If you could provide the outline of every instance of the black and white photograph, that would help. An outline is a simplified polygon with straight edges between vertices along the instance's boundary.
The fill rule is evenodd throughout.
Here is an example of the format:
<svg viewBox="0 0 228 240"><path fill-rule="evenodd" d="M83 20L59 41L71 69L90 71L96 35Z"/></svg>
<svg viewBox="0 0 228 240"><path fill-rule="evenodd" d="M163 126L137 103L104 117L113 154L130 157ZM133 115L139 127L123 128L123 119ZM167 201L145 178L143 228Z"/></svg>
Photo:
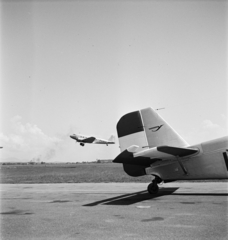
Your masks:
<svg viewBox="0 0 228 240"><path fill-rule="evenodd" d="M228 239L228 0L0 0L0 7L0 64L0 239L5 240L121 240L201 240L205 239L218 240Z"/></svg>

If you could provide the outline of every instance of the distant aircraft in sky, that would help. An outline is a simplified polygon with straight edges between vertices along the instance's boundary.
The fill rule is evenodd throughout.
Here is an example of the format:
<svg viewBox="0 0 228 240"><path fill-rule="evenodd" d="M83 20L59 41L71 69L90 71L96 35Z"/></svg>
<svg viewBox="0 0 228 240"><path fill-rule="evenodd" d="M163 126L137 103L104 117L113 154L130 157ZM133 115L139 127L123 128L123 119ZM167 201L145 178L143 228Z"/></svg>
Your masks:
<svg viewBox="0 0 228 240"><path fill-rule="evenodd" d="M110 144L115 144L115 138L116 137L112 136L107 140L97 138L93 136L90 136L90 137L79 134L74 134L69 136L71 137L71 138L75 140L77 141L75 142L79 142L81 146L83 146L86 144L84 143L100 144L106 144L108 146Z"/></svg>
<svg viewBox="0 0 228 240"><path fill-rule="evenodd" d="M151 184L149 184L147 189L150 194L156 194L159 190L158 184L162 182L169 182L177 180L193 180L228 179L228 136L194 145L189 146L187 142L176 133L173 128L162 119L156 111L151 108L147 108L137 111L128 113L121 118L117 124L117 130L121 153L112 161L116 163L122 163L125 172L129 175L135 177L146 175L150 175L155 176Z"/></svg>

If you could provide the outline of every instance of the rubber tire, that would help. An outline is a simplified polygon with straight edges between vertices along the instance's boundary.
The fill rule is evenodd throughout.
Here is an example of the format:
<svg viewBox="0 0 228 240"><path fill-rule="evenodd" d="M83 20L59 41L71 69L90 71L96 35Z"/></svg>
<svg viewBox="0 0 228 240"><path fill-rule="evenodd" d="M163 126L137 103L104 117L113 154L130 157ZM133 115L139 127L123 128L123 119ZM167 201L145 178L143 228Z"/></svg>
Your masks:
<svg viewBox="0 0 228 240"><path fill-rule="evenodd" d="M152 183L151 182L148 186L147 190L149 194L157 194L159 190L159 188L157 184Z"/></svg>

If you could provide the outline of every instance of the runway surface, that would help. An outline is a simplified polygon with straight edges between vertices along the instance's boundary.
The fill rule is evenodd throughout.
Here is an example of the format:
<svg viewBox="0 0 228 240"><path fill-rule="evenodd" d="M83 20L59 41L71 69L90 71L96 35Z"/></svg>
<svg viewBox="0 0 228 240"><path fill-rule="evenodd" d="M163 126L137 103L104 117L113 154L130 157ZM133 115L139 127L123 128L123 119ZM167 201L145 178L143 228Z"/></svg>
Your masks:
<svg viewBox="0 0 228 240"><path fill-rule="evenodd" d="M210 182L190 183L176 182L165 184L160 186L160 193L157 195L149 195L145 190L148 184L142 183L112 183L48 184L1 184L1 239L74 239L175 239L228 239L228 222L227 218L228 214L228 182Z"/></svg>

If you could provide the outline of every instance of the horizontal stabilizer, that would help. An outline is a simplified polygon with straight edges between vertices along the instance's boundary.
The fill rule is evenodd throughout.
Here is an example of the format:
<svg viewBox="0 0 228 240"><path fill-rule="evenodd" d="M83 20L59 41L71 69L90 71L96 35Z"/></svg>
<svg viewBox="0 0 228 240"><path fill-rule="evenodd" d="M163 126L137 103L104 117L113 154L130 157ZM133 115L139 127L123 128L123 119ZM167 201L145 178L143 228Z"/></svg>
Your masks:
<svg viewBox="0 0 228 240"><path fill-rule="evenodd" d="M135 156L133 157L147 157L153 159L153 158L157 158L163 160L175 159L177 157L184 157L189 156L195 154L200 151L198 149L188 148L183 148L167 146L158 146L160 147L156 147L144 150L139 152L135 152L133 155Z"/></svg>
<svg viewBox="0 0 228 240"><path fill-rule="evenodd" d="M160 152L166 153L171 155L181 157L185 157L190 155L195 154L200 151L198 149L188 148L183 148L167 146L161 146L156 149Z"/></svg>
<svg viewBox="0 0 228 240"><path fill-rule="evenodd" d="M198 149L188 148L180 148L168 146L161 146L152 148L137 152L139 148L139 146L133 145L129 147L115 158L113 161L115 163L121 163L133 165L148 166L152 164L157 161L166 160L176 159L176 157L185 157L198 153L199 151Z"/></svg>
<svg viewBox="0 0 228 240"><path fill-rule="evenodd" d="M134 158L134 157L133 153L128 151L129 150L125 150L116 157L113 161L115 163L121 163L125 164L134 165L145 166L145 167L149 166L158 160L160 159L151 159L147 157L140 157Z"/></svg>

